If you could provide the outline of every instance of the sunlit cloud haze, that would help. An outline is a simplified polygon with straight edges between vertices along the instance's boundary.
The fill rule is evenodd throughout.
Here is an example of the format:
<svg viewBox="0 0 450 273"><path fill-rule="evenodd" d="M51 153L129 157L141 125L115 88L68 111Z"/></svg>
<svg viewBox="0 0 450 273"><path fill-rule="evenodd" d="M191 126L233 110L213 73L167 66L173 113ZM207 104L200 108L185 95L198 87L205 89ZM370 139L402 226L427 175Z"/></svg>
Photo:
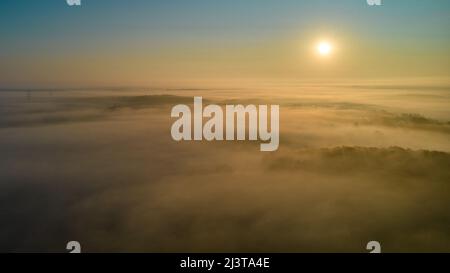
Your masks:
<svg viewBox="0 0 450 273"><path fill-rule="evenodd" d="M0 125L2 218L0 244L3 251L60 251L69 237L82 241L85 251L301 251L363 251L366 242L375 239L382 241L385 251L449 251L449 209L450 118L448 89L430 88L423 90L386 88L297 86L293 88L271 86L278 91L275 97L271 91L243 90L198 90L66 91L3 92ZM170 136L170 108L177 103L192 104L192 96L206 93L205 101L223 104L232 102L279 103L281 108L280 149L274 153L260 153L256 143L174 142ZM414 113L401 107L402 100L414 106ZM336 92L343 95L336 100Z"/></svg>

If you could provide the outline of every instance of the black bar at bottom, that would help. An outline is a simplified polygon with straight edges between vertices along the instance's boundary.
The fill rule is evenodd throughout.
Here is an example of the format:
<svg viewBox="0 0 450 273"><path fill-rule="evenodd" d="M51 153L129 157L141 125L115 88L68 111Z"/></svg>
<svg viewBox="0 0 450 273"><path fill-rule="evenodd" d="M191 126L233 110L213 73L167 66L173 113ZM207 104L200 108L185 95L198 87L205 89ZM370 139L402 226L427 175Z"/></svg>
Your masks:
<svg viewBox="0 0 450 273"><path fill-rule="evenodd" d="M98 270L104 271L110 268L115 271L133 272L137 270L141 272L304 272L311 272L311 270L328 270L333 271L339 269L344 270L373 271L384 272L389 269L398 268L404 272L408 267L417 270L422 268L429 272L432 267L446 268L449 260L450 254L231 254L202 254L198 253L194 254L86 254L8 254L0 255L2 266L7 268L8 263L16 269L23 267L29 267L35 270L40 268L46 270L50 269L83 272L94 272Z"/></svg>

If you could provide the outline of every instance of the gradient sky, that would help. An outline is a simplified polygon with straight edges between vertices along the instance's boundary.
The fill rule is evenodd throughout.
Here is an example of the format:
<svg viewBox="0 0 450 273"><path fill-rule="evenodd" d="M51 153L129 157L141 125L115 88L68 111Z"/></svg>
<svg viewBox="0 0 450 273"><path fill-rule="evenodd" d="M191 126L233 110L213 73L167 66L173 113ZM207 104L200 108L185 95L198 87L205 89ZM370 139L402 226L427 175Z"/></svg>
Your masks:
<svg viewBox="0 0 450 273"><path fill-rule="evenodd" d="M0 8L0 87L84 86L99 85L149 85L158 82L192 79L261 78L292 78L296 79L329 78L450 77L450 0L384 0L382 7L369 7L364 0L304 0L229 0L225 1L207 0L162 0L158 1L140 0L82 0L82 7L69 7L64 0L1 0ZM314 46L320 39L327 39L335 45L335 53L325 60L314 53Z"/></svg>

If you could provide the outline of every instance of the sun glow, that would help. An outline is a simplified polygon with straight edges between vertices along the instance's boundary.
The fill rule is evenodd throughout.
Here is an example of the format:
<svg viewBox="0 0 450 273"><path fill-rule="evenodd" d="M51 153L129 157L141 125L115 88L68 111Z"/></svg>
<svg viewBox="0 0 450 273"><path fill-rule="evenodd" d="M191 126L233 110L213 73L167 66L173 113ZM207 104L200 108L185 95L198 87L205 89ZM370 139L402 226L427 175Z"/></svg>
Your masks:
<svg viewBox="0 0 450 273"><path fill-rule="evenodd" d="M331 54L333 49L332 45L330 43L326 41L321 41L317 46L317 51L320 56L327 56Z"/></svg>

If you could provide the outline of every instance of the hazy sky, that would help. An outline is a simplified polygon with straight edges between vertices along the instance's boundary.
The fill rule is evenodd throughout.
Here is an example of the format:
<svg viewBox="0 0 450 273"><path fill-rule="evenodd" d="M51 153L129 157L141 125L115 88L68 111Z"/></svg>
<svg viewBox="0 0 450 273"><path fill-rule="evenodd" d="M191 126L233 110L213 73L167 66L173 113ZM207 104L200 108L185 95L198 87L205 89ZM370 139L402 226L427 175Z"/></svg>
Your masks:
<svg viewBox="0 0 450 273"><path fill-rule="evenodd" d="M450 0L384 0L381 7L369 7L364 0L304 0L229 0L225 1L205 0L163 0L159 1L137 0L114 0L106 1L82 0L82 7L69 7L64 0L1 0L0 8L0 87L13 87L115 85L149 85L158 82L192 79L263 78L292 78L296 79L325 78L448 77L450 72ZM320 40L327 40L333 47L333 53L325 58L318 56L314 49Z"/></svg>

